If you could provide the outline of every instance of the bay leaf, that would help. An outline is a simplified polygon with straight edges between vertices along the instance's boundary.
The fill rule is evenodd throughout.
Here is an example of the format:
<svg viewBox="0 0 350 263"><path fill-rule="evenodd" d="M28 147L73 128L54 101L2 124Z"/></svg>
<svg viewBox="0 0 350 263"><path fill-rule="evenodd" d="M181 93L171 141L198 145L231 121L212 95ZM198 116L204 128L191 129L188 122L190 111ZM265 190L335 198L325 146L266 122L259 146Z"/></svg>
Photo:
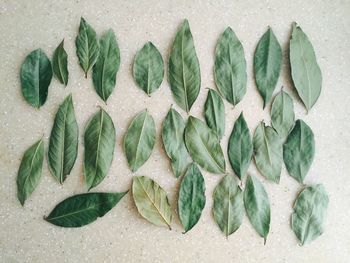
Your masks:
<svg viewBox="0 0 350 263"><path fill-rule="evenodd" d="M207 98L204 105L204 116L208 127L215 131L219 139L223 137L225 130L225 109L223 101L219 94L214 90L212 89L208 89L208 93Z"/></svg>
<svg viewBox="0 0 350 263"><path fill-rule="evenodd" d="M67 86L69 73L68 70L67 62L68 56L64 48L64 40L62 40L62 41L56 49L55 49L52 61L52 66L53 72L55 76L60 82L66 86Z"/></svg>

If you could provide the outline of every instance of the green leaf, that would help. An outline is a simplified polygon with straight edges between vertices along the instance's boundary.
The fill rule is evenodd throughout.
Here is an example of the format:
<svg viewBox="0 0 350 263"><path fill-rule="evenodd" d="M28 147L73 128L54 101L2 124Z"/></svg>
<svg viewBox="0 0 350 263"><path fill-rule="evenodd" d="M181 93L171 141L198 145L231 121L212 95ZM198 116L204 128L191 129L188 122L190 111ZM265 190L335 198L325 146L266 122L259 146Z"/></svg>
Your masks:
<svg viewBox="0 0 350 263"><path fill-rule="evenodd" d="M255 79L259 93L263 99L263 109L267 104L271 98L279 77L281 69L282 56L282 52L281 47L278 41L271 28L269 27L265 34L260 39L255 51L254 58L254 71Z"/></svg>
<svg viewBox="0 0 350 263"><path fill-rule="evenodd" d="M267 236L269 232L270 224L270 205L267 193L260 181L254 176L248 176L247 179L244 194L244 203L247 215L250 221L254 228L260 236L264 238L264 243L266 243Z"/></svg>
<svg viewBox="0 0 350 263"><path fill-rule="evenodd" d="M183 119L179 113L175 109L171 108L165 118L163 122L162 129L162 138L164 147L167 154L171 161L172 170L174 174L177 178L184 174L187 167L189 163L189 156L185 144L184 139L184 135L185 123Z"/></svg>
<svg viewBox="0 0 350 263"><path fill-rule="evenodd" d="M282 165L283 153L281 140L279 136L275 130L261 122L256 129L254 135L253 139L253 143L255 155L255 162L258 169L263 176L267 179L279 184Z"/></svg>
<svg viewBox="0 0 350 263"><path fill-rule="evenodd" d="M209 172L217 174L221 174L225 173L226 166L224 156L217 136L215 132L210 129L204 122L190 115L185 130L185 143L189 153L193 160L203 168Z"/></svg>
<svg viewBox="0 0 350 263"><path fill-rule="evenodd" d="M53 72L55 76L60 82L66 86L67 86L69 73L68 71L67 64L67 60L68 56L64 48L64 40L62 40L62 41L56 49L53 56L52 63Z"/></svg>
<svg viewBox="0 0 350 263"><path fill-rule="evenodd" d="M312 45L307 36L298 25L294 22L292 25L292 33L290 41L290 62L292 79L299 96L303 102L308 112L313 106L316 102L319 96L321 91L322 81L322 76L321 71L317 62L314 50Z"/></svg>
<svg viewBox="0 0 350 263"><path fill-rule="evenodd" d="M228 236L235 232L240 226L242 222L244 214L243 193L232 175L226 175L215 188L213 196L214 201L213 210L214 219L220 228L223 233Z"/></svg>
<svg viewBox="0 0 350 263"><path fill-rule="evenodd" d="M206 122L209 128L210 128L214 131L215 131L219 139L223 137L225 130L225 109L223 101L219 94L214 90L212 89L208 89L208 94L204 107L204 114Z"/></svg>
<svg viewBox="0 0 350 263"><path fill-rule="evenodd" d="M91 117L86 127L84 137L85 154L84 155L84 174L86 183L89 189L90 189L98 185L104 178L107 174L112 162L113 158L114 149L116 140L116 133L114 125L112 120L110 116L100 107L100 110Z"/></svg>
<svg viewBox="0 0 350 263"><path fill-rule="evenodd" d="M232 29L229 26L223 33L220 37L217 43L215 51L215 57L214 72L215 82L219 90L219 91L226 100L235 106L241 101L246 92L247 75L246 70L246 61L244 55L244 50L241 43L237 37Z"/></svg>
<svg viewBox="0 0 350 263"><path fill-rule="evenodd" d="M158 89L162 82L164 75L164 66L162 57L160 53L155 46L151 42L147 42L142 48L142 49L137 52L134 60L133 69L133 76L138 86L149 96Z"/></svg>
<svg viewBox="0 0 350 263"><path fill-rule="evenodd" d="M169 61L169 82L173 96L176 102L181 108L187 112L189 112L199 93L201 81L199 61L198 60L195 49L192 34L189 25L188 20L184 20L175 37L172 48Z"/></svg>
<svg viewBox="0 0 350 263"><path fill-rule="evenodd" d="M294 108L292 99L287 93L282 90L281 92L277 94L273 101L271 109L271 122L272 126L277 132L283 140L286 138L290 131L293 126L295 117L294 112Z"/></svg>
<svg viewBox="0 0 350 263"><path fill-rule="evenodd" d="M95 30L87 23L82 16L80 22L79 32L76 38L75 45L76 43L76 50L79 62L84 72L86 77L89 70L96 62L98 58L99 54L99 45Z"/></svg>
<svg viewBox="0 0 350 263"><path fill-rule="evenodd" d="M167 226L171 230L170 223L171 225L172 214L168 199L165 192L156 182L149 178L144 176L134 176L133 179L132 189L134 201L139 213L146 219L150 222L158 226Z"/></svg>
<svg viewBox="0 0 350 263"><path fill-rule="evenodd" d="M190 230L196 225L200 218L201 214L206 202L205 191L205 182L203 176L198 168L196 164L191 164L188 168L186 173L181 183L178 200L179 217L186 233Z"/></svg>
<svg viewBox="0 0 350 263"><path fill-rule="evenodd" d="M93 71L92 76L95 89L99 96L106 102L108 98L114 90L116 82L116 75L120 65L120 53L118 45L116 39L115 35L112 29L110 29L103 34L99 42L100 49L98 58L96 62L93 67Z"/></svg>
<svg viewBox="0 0 350 263"><path fill-rule="evenodd" d="M52 174L57 180L57 181L62 184L73 167L76 160L78 147L78 138L79 134L78 129L78 125L75 116L74 108L72 99L72 95L69 95L60 106L56 114L53 127L52 129L49 143L48 158L49 167Z"/></svg>
<svg viewBox="0 0 350 263"><path fill-rule="evenodd" d="M230 163L235 173L241 181L244 178L251 162L253 151L253 146L251 138L247 124L245 120L242 112L239 117L236 121L234 125L229 139L228 146L228 155Z"/></svg>
<svg viewBox="0 0 350 263"><path fill-rule="evenodd" d="M136 115L129 126L125 135L124 140L124 150L130 169L131 167L132 172L136 172L149 158L151 154L154 147L155 142L156 132L155 123L153 118L146 109Z"/></svg>
<svg viewBox="0 0 350 263"><path fill-rule="evenodd" d="M36 142L36 143L26 150L24 154L18 171L17 178L17 191L18 189L17 197L23 207L25 201L32 193L37 186L41 177L42 173L42 167L44 156L44 144L42 139Z"/></svg>
<svg viewBox="0 0 350 263"><path fill-rule="evenodd" d="M305 187L302 191L298 196L295 202L293 209L294 210L291 219L292 229L295 234L300 241L302 245L306 244L314 240L324 232L324 223L326 215L329 199L323 185L317 185Z"/></svg>
<svg viewBox="0 0 350 263"><path fill-rule="evenodd" d="M315 148L314 135L311 129L305 122L301 120L297 120L294 127L288 136L287 140L283 146L283 159L289 174L300 183L303 183L305 177L310 168L313 161L315 152Z"/></svg>
<svg viewBox="0 0 350 263"><path fill-rule="evenodd" d="M63 227L80 227L89 224L94 221L99 217L102 217L108 212L125 196L128 191L120 193L87 193L75 195L68 198L59 203L51 212L47 217L43 218L52 224Z"/></svg>
<svg viewBox="0 0 350 263"><path fill-rule="evenodd" d="M48 92L48 88L50 84L53 75L52 70L51 63L44 51L40 49L36 49L29 54L25 59L22 65L20 74L21 82L22 93L25 99L30 105L34 107L39 108L44 104L47 98Z"/></svg>

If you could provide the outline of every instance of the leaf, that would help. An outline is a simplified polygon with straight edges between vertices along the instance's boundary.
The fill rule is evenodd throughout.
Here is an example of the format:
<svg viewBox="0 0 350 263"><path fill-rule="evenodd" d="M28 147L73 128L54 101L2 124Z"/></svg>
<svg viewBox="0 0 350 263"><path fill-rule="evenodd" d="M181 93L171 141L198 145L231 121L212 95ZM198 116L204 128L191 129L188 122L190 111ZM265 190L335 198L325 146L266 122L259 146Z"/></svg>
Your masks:
<svg viewBox="0 0 350 263"><path fill-rule="evenodd" d="M41 139L26 150L24 154L18 171L17 178L17 191L18 189L17 197L23 207L26 200L32 193L37 186L41 177L42 173L42 167L44 156L44 144L42 139Z"/></svg>
<svg viewBox="0 0 350 263"><path fill-rule="evenodd" d="M68 56L64 48L64 40L62 40L62 41L56 49L53 56L52 63L53 72L55 76L60 82L66 86L67 86L69 73L68 71L67 64L67 60Z"/></svg>
<svg viewBox="0 0 350 263"><path fill-rule="evenodd" d="M235 173L241 181L245 176L251 162L253 151L253 146L251 138L247 124L245 120L242 112L239 117L236 121L234 125L229 139L228 146L228 155L230 163Z"/></svg>
<svg viewBox="0 0 350 263"><path fill-rule="evenodd" d="M136 115L129 126L125 135L124 140L124 150L130 169L131 167L132 172L136 172L149 158L151 154L154 147L155 142L156 132L155 123L153 118L146 109Z"/></svg>
<svg viewBox="0 0 350 263"><path fill-rule="evenodd" d="M201 214L206 202L205 191L205 184L203 176L198 168L196 164L191 164L188 168L186 173L181 183L178 200L179 217L181 221L182 226L184 227L185 233L192 229L196 225L200 218Z"/></svg>
<svg viewBox="0 0 350 263"><path fill-rule="evenodd" d="M282 163L282 144L278 134L274 129L268 126L261 122L255 131L253 139L253 144L255 155L255 162L258 169L263 176L267 179L279 184L281 171Z"/></svg>
<svg viewBox="0 0 350 263"><path fill-rule="evenodd" d="M134 201L139 213L146 219L150 222L158 226L167 226L171 230L170 223L171 225L172 214L168 199L165 192L156 182L149 178L144 176L134 176L133 179L132 189Z"/></svg>
<svg viewBox="0 0 350 263"><path fill-rule="evenodd" d="M313 161L315 152L315 148L314 135L311 129L305 122L301 120L297 120L294 127L288 136L286 143L283 146L283 159L289 174L300 183L303 183L305 177L310 168Z"/></svg>
<svg viewBox="0 0 350 263"><path fill-rule="evenodd" d="M282 56L282 52L281 47L278 41L271 28L269 27L268 29L260 39L255 51L254 58L254 71L255 79L259 93L263 99L263 109L267 104L271 98L279 77L281 69Z"/></svg>
<svg viewBox="0 0 350 263"><path fill-rule="evenodd" d="M79 62L84 72L86 77L89 70L96 62L98 58L100 49L98 41L95 30L87 23L82 16L80 22L79 32L76 38L76 50Z"/></svg>
<svg viewBox="0 0 350 263"><path fill-rule="evenodd" d="M292 25L292 33L290 41L290 58L291 74L294 85L297 91L299 96L303 102L308 112L313 106L316 102L319 96L321 91L322 81L322 76L321 71L317 62L314 50L312 45L307 36L298 25L294 22Z"/></svg>
<svg viewBox="0 0 350 263"><path fill-rule="evenodd" d="M267 236L269 232L270 224L270 205L268 197L263 185L259 181L256 177L252 176L248 176L247 179L244 194L244 203L247 215L250 221L254 228L260 236L264 238L264 243L266 243Z"/></svg>
<svg viewBox="0 0 350 263"><path fill-rule="evenodd" d="M221 174L225 173L226 166L224 156L216 133L206 126L206 124L200 120L190 115L185 130L185 143L189 153L193 160L204 169L209 172L217 174Z"/></svg>
<svg viewBox="0 0 350 263"><path fill-rule="evenodd" d="M138 86L149 96L158 89L162 82L164 75L164 66L162 57L160 53L157 49L152 42L147 42L142 48L142 49L137 52L134 60L133 69L133 76Z"/></svg>
<svg viewBox="0 0 350 263"><path fill-rule="evenodd" d="M204 114L206 122L209 128L210 128L214 131L215 131L219 139L223 137L225 130L225 110L223 101L219 94L214 90L212 89L208 89L208 94L204 107Z"/></svg>
<svg viewBox="0 0 350 263"><path fill-rule="evenodd" d="M188 159L189 157L185 144L184 139L184 135L185 123L183 119L179 113L175 109L171 108L167 114L163 122L162 129L162 138L164 147L167 154L171 161L172 170L176 178L177 178L184 174L187 167L189 163Z"/></svg>
<svg viewBox="0 0 350 263"><path fill-rule="evenodd" d="M69 95L60 106L56 114L53 127L52 129L49 143L48 158L49 167L52 174L58 182L62 184L65 180L68 174L70 174L76 160L78 147L78 138L79 134L78 129L78 125L75 116L74 108L72 99L72 95Z"/></svg>
<svg viewBox="0 0 350 263"><path fill-rule="evenodd" d="M184 20L175 37L172 48L169 61L169 82L173 96L176 102L181 108L187 112L189 112L199 93L201 81L199 61L198 60L195 49L192 34L189 25L188 20Z"/></svg>
<svg viewBox="0 0 350 263"><path fill-rule="evenodd" d="M244 214L243 193L242 191L235 181L233 175L226 175L214 189L213 200L214 198L213 212L214 218L221 230L226 236L228 236L235 232L240 226L242 222Z"/></svg>
<svg viewBox="0 0 350 263"><path fill-rule="evenodd" d="M214 72L215 82L219 90L219 91L226 100L235 106L240 102L246 92L247 75L246 70L246 61L244 55L244 51L241 43L237 37L232 29L229 26L223 33L220 37L217 43L215 51L215 57Z"/></svg>
<svg viewBox="0 0 350 263"><path fill-rule="evenodd" d="M324 232L324 223L328 206L329 200L328 196L322 184L317 185L309 186L304 188L297 198L294 205L291 220L292 229L295 234L300 241L302 245L306 244L314 240Z"/></svg>
<svg viewBox="0 0 350 263"><path fill-rule="evenodd" d="M21 82L22 93L26 101L33 107L40 108L46 101L48 93L48 88L50 84L53 75L52 70L51 63L44 51L40 49L36 49L29 54L25 59L22 65L20 74Z"/></svg>
<svg viewBox="0 0 350 263"><path fill-rule="evenodd" d="M106 102L109 97L113 91L115 87L116 81L116 75L120 65L120 53L118 45L116 39L115 35L112 29L110 29L103 34L99 42L100 49L98 58L96 62L93 67L93 71L92 76L95 89L98 95Z"/></svg>
<svg viewBox="0 0 350 263"><path fill-rule="evenodd" d="M89 189L90 189L98 185L104 178L107 174L112 162L113 158L114 149L116 141L116 133L114 125L112 120L108 113L101 109L91 117L86 127L84 137L85 152L84 157L84 174L86 183Z"/></svg>
<svg viewBox="0 0 350 263"><path fill-rule="evenodd" d="M294 124L294 108L292 99L287 93L282 90L281 92L277 94L273 101L271 109L271 122L272 126L277 132L283 140L286 138Z"/></svg>
<svg viewBox="0 0 350 263"><path fill-rule="evenodd" d="M63 227L80 227L89 224L94 221L99 217L102 217L108 212L125 196L128 191L120 193L87 193L75 195L68 198L59 203L51 212L48 217L44 217L45 220L52 224Z"/></svg>

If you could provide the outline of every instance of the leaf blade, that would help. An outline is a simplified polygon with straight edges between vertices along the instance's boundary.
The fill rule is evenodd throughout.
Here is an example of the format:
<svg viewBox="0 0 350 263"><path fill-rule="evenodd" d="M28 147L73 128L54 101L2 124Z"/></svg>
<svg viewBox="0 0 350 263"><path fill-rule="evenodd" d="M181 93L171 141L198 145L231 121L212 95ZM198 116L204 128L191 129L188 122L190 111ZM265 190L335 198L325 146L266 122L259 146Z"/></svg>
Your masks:
<svg viewBox="0 0 350 263"><path fill-rule="evenodd" d="M225 130L225 110L223 101L219 94L214 90L212 89L208 89L208 93L207 98L204 105L204 114L206 122L209 128L210 128L215 131L218 136L219 140L223 137Z"/></svg>
<svg viewBox="0 0 350 263"><path fill-rule="evenodd" d="M52 66L53 72L55 76L60 82L60 83L65 85L66 87L68 83L68 77L69 75L67 63L68 56L64 48L64 40L62 40L62 41L56 49L55 49L52 61Z"/></svg>

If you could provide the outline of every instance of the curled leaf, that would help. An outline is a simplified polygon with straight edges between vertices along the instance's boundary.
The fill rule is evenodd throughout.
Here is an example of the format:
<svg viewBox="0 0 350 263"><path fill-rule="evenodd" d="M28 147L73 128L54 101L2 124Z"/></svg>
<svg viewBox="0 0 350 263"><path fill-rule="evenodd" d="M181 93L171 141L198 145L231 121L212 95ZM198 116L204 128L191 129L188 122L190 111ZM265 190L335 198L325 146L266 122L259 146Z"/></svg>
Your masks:
<svg viewBox="0 0 350 263"><path fill-rule="evenodd" d="M215 131L219 139L223 137L225 130L225 109L223 101L219 94L214 90L212 89L208 89L208 94L204 107L204 116L208 127Z"/></svg>
<svg viewBox="0 0 350 263"><path fill-rule="evenodd" d="M56 49L53 56L52 63L53 72L55 76L60 82L66 86L67 86L69 73L68 70L67 64L67 60L68 56L64 48L64 40L62 40L62 41Z"/></svg>

